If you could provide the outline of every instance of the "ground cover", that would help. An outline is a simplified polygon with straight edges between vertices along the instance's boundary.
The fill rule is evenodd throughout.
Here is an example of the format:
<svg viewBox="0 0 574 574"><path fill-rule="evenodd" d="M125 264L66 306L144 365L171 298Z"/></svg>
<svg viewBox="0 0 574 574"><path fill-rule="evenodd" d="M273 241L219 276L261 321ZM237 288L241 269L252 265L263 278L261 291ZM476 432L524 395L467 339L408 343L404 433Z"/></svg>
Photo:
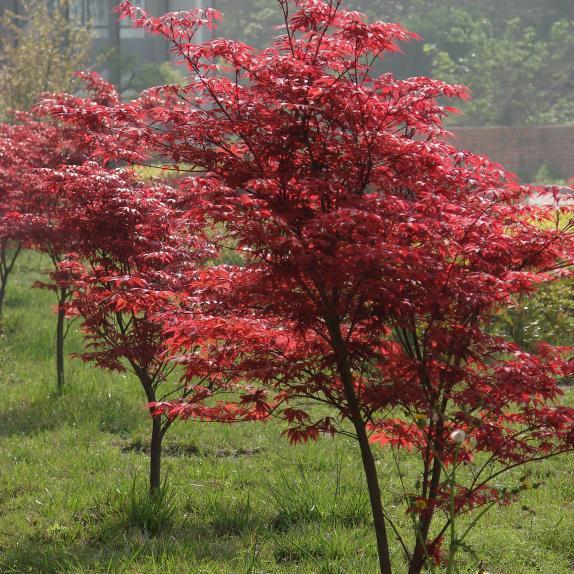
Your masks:
<svg viewBox="0 0 574 574"><path fill-rule="evenodd" d="M7 298L0 358L0 549L0 574L112 573L149 574L155 573L240 574L286 573L315 574L369 574L377 568L368 501L356 450L343 436L304 446L289 447L279 424L222 426L213 424L177 423L166 439L165 468L168 474L167 508L160 517L163 527L157 534L148 516L148 530L139 526L149 510L145 505L148 421L144 406L145 398L136 382L100 371L75 359L68 362L66 391L60 398L55 393L53 294L30 288L44 262L33 252L20 257ZM490 574L568 574L574 567L574 456L532 466L532 482L543 486L525 492L516 506L492 510L471 535L470 543ZM401 503L401 487L388 451L377 452L382 486L387 506L406 531L408 518ZM81 338L72 326L67 350L79 352ZM461 572L469 574L478 570L476 558L465 556ZM395 542L393 557L398 574L404 572L399 545ZM510 488L518 484L522 470L504 479ZM568 390L566 401L574 402L574 393Z"/></svg>

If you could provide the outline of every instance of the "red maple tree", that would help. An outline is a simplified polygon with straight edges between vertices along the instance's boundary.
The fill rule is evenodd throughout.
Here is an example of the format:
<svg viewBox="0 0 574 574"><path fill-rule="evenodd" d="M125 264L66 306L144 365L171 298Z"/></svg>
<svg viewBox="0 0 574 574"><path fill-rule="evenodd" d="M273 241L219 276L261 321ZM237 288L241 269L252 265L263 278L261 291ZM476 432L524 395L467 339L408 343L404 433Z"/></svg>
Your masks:
<svg viewBox="0 0 574 574"><path fill-rule="evenodd" d="M67 252L72 251L75 239L67 227L61 223L60 212L68 206L74 204L75 198L65 193L65 189L55 183L51 175L53 170L65 165L79 165L94 155L96 147L93 141L93 136L89 136L78 126L63 123L54 118L50 107L40 102L31 112L15 114L15 125L4 128L11 135L7 141L11 149L8 157L10 168L2 172L10 191L7 217L3 219L9 229L8 244L16 242L15 255L22 245L46 254L51 262L50 281L38 282L36 286L53 290L57 297L56 352L57 389L61 394L65 381L64 370L65 358L64 347L66 332L66 318L65 307L71 295L65 284L58 281L58 267ZM87 97L79 98L86 107L91 104L101 106L117 105L119 101L115 88L93 73L78 74L83 78L87 91ZM4 265L3 276L13 268L14 260ZM111 130L106 137L113 137Z"/></svg>
<svg viewBox="0 0 574 574"><path fill-rule="evenodd" d="M278 0L286 28L268 49L258 52L239 42L216 38L197 46L193 38L201 26L214 26L217 11L171 13L155 19L126 1L119 10L137 26L165 36L190 73L189 85L152 88L142 100L111 107L60 106L57 113L98 133L116 119L131 123L111 145L101 141L97 152L108 158L124 158L124 149L136 147L142 155L158 154L177 168L195 171L180 187L193 199L193 209L218 225L214 243L230 245L242 252L245 266L212 266L196 273L187 286L190 297L201 297L203 312L195 316L173 311L172 345L187 363L190 381L196 376L196 361L209 361L212 376L254 384L242 400L260 413L281 416L290 424L287 434L293 443L339 432L357 438L370 497L381 573L391 573L389 525L400 540L411 574L420 574L429 559L440 560L444 533L450 532L450 559L464 540L454 532L454 518L477 508L510 501L515 493L494 485L502 473L534 461L574 449L574 409L554 404L561 394L559 383L570 371L560 352L543 345L532 355L489 333L490 318L515 297L564 275L571 253L571 227L564 209L524 207L529 193L498 165L446 144L441 120L449 110L440 102L447 97L467 97L464 88L425 78L395 79L391 74L374 75L375 63L414 36L398 25L365 21L362 15L342 9L339 0ZM413 518L413 543L409 544L383 506L379 482L394 470L377 468L373 448L414 449L421 466L405 493L406 510ZM201 416L195 404L173 401L156 405L156 412L182 418ZM315 416L313 402L329 406L333 414Z"/></svg>
<svg viewBox="0 0 574 574"><path fill-rule="evenodd" d="M207 222L204 214L189 209L189 200L167 183L158 180L144 181L133 171L109 168L110 159L141 163L147 157L140 152L141 145L123 137L128 133L141 133L129 123L134 119L128 114L122 118L111 111L120 104L113 88L94 73L87 76L89 92L88 97L57 94L46 96L38 108L44 113L54 117L59 127L59 118L66 119L70 110L86 110L85 122L80 116L62 125L83 141L84 161L72 166L42 170L39 191L44 197L52 189L58 196L50 226L50 237L66 237L65 249L56 249L55 269L50 273L53 285L67 296L61 307L63 313L81 318L81 326L88 349L81 357L107 370L133 373L140 382L152 413L155 403L178 397L193 405L195 416L207 420L227 421L250 420L259 416L251 407L215 400L217 393L237 391L239 385L214 375L208 360L194 360L194 377L182 379L177 376L177 361L167 354L165 321L176 312L196 316L201 314L201 307L188 293L188 286L198 267L216 256L217 247L206 239ZM175 417L153 417L150 439L150 494L157 493L161 485L161 464L162 442ZM137 104L143 107L152 107L156 99L145 95ZM113 148L115 157L103 152Z"/></svg>
<svg viewBox="0 0 574 574"><path fill-rule="evenodd" d="M22 157L18 143L28 141L27 134L22 134L20 126L16 127L10 124L2 123L0 127L0 315L2 314L8 281L22 247L18 221L18 207L21 197L22 186L20 180L28 171L22 168Z"/></svg>
<svg viewBox="0 0 574 574"><path fill-rule="evenodd" d="M38 189L38 179L35 169L42 167L57 167L64 159L60 146L61 136L55 126L42 123L35 114L23 112L14 112L12 123L0 124L0 183L1 203L0 226L0 311L3 306L8 279L22 247L30 247L32 242L29 236L28 221L22 216L38 212L33 197L33 191Z"/></svg>
<svg viewBox="0 0 574 574"><path fill-rule="evenodd" d="M50 176L51 184L73 200L58 211L59 225L67 230L73 240L74 252L61 261L52 278L72 295L66 312L80 317L86 348L81 358L107 370L133 373L141 385L148 403L177 398L193 401L196 406L214 395L213 386L203 386L205 377L188 382L176 376L177 365L166 353L163 315L173 307L178 308L177 294L186 288L188 275L205 259L213 255L203 238L203 221L182 217L186 209L180 193L165 183L139 181L133 172L122 170L108 170L93 162L87 162L79 166L53 170ZM149 485L151 495L160 489L162 441L174 418L157 416L151 420Z"/></svg>

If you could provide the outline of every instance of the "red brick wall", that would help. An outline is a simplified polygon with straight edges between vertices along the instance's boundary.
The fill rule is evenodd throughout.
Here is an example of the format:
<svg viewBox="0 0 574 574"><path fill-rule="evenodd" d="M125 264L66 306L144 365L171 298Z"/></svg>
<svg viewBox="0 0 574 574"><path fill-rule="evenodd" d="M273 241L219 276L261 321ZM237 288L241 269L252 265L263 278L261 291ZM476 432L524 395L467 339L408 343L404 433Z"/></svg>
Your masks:
<svg viewBox="0 0 574 574"><path fill-rule="evenodd" d="M490 157L494 161L502 164L507 169L518 174L525 180L531 179L543 164L547 165L552 175L567 179L574 177L574 126L528 126L524 127L487 127L483 128L465 127L450 128L454 135L451 141L456 147Z"/></svg>

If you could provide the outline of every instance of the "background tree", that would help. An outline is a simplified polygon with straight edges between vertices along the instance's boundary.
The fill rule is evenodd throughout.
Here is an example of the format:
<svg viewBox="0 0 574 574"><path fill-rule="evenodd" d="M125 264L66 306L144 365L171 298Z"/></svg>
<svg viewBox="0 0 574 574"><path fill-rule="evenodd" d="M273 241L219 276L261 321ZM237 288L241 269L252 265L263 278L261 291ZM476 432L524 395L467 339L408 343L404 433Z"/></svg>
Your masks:
<svg viewBox="0 0 574 574"><path fill-rule="evenodd" d="M46 241L46 234L51 230L50 215L57 205L54 201L54 193L47 193L42 187L41 168L54 168L63 163L81 161L80 147L84 145L80 139L74 139L75 130L48 121L39 114L33 113L18 112L12 114L13 122L0 124L0 190L2 194L2 211L0 215L0 227L2 231L0 275L2 282L0 289L0 310L3 305L8 279L22 247L35 248Z"/></svg>
<svg viewBox="0 0 574 574"><path fill-rule="evenodd" d="M273 27L282 24L281 19L276 10L274 0L218 0L216 6L225 16L220 27L217 31L218 35L225 37L233 37L253 46L260 47L267 44L273 35Z"/></svg>
<svg viewBox="0 0 574 574"><path fill-rule="evenodd" d="M40 0L24 0L21 15L6 10L0 19L0 120L10 123L20 120L12 114L14 110L29 110L42 92L62 90L72 92L77 82L75 72L85 67L88 61L91 36L90 27L78 26L70 17L70 0L58 0L54 5ZM21 249L21 240L18 223L13 217L18 210L18 197L22 197L26 178L29 184L33 167L45 165L48 157L52 156L51 151L42 146L35 135L29 131L30 125L25 119L24 124L9 132L10 128L4 124L1 129L0 174L0 191L2 195L0 275L0 312L2 311L8 279Z"/></svg>
<svg viewBox="0 0 574 574"><path fill-rule="evenodd" d="M22 180L29 173L22 152L22 146L28 143L30 134L21 126L15 127L3 122L0 126L0 316L3 312L4 302L9 278L22 247L22 239L19 221L19 209L22 198L22 190L24 186Z"/></svg>
<svg viewBox="0 0 574 574"><path fill-rule="evenodd" d="M493 18L486 18L470 9L448 9L446 7L428 14L428 19L419 27L427 42L424 49L431 58L431 73L445 80L465 83L471 90L473 98L463 106L464 116L460 118L466 125L511 125L564 123L574 120L574 106L569 95L574 87L574 74L567 64L574 56L574 20L560 19L551 24L548 30L527 25L524 18L516 17L501 23Z"/></svg>
<svg viewBox="0 0 574 574"><path fill-rule="evenodd" d="M528 351L535 349L541 339L554 345L566 347L572 345L574 341L574 296L571 279L565 279L543 286L534 294L517 298L509 307L495 317L492 326L492 332L509 338L522 348Z"/></svg>
<svg viewBox="0 0 574 574"><path fill-rule="evenodd" d="M0 117L5 117L11 109L28 110L37 100L39 95L44 92L60 91L73 92L76 85L75 72L86 68L88 61L92 35L89 27L79 25L70 17L70 0L57 0L54 4L41 0L24 0L20 15L7 10L0 20L0 84L2 88L0 95Z"/></svg>
<svg viewBox="0 0 574 574"><path fill-rule="evenodd" d="M7 189L11 190L11 209L3 219L13 235L5 243L8 248L11 241L39 251L47 255L52 265L52 271L57 271L59 265L67 253L73 250L75 238L61 221L61 212L74 203L75 199L66 193L51 177L51 170L63 165L80 165L95 153L100 139L112 137L113 131L88 138L82 129L59 122L50 116L51 112L49 106L38 105L32 113L20 113L15 116L17 123L12 126L5 126L5 130L12 135L12 150L5 156L9 169L3 172ZM70 293L65 284L55 281L36 284L54 291L57 299L56 348L57 392L62 392L65 379L64 367L65 359L64 346L66 333L65 322L66 318L65 309ZM119 98L114 87L94 74L81 74L89 95L82 100L86 105L103 106L118 105Z"/></svg>
<svg viewBox="0 0 574 574"><path fill-rule="evenodd" d="M168 61L162 63L145 61L139 54L123 54L111 53L106 59L105 65L110 72L109 77L122 78L117 90L124 98L138 96L142 91L159 83L164 84L175 84L183 82L183 77L173 63Z"/></svg>

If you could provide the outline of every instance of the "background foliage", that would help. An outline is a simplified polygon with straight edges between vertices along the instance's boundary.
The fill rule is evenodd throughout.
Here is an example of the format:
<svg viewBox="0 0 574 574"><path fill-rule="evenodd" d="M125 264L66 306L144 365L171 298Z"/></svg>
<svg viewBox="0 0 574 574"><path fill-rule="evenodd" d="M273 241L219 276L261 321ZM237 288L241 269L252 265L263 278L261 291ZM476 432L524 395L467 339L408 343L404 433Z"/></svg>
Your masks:
<svg viewBox="0 0 574 574"><path fill-rule="evenodd" d="M53 7L43 0L25 0L18 15L10 11L5 11L0 21L0 119L5 118L11 109L26 110L36 101L41 93L49 91L73 92L76 87L75 72L86 68L90 52L91 32L89 26L80 26L69 18L70 8L70 0L58 0Z"/></svg>
<svg viewBox="0 0 574 574"><path fill-rule="evenodd" d="M401 22L422 36L423 40L403 47L406 56L388 58L387 67L401 77L424 75L470 86L473 100L462 105L464 115L452 117L451 122L467 125L510 125L567 123L574 121L574 69L571 64L574 59L574 2L567 0L552 0L545 2L530 0L403 0L349 0L347 4L372 18ZM217 0L217 7L225 13L220 32L222 36L239 38L251 45L262 46L272 34L271 26L281 24L274 9L275 0Z"/></svg>

